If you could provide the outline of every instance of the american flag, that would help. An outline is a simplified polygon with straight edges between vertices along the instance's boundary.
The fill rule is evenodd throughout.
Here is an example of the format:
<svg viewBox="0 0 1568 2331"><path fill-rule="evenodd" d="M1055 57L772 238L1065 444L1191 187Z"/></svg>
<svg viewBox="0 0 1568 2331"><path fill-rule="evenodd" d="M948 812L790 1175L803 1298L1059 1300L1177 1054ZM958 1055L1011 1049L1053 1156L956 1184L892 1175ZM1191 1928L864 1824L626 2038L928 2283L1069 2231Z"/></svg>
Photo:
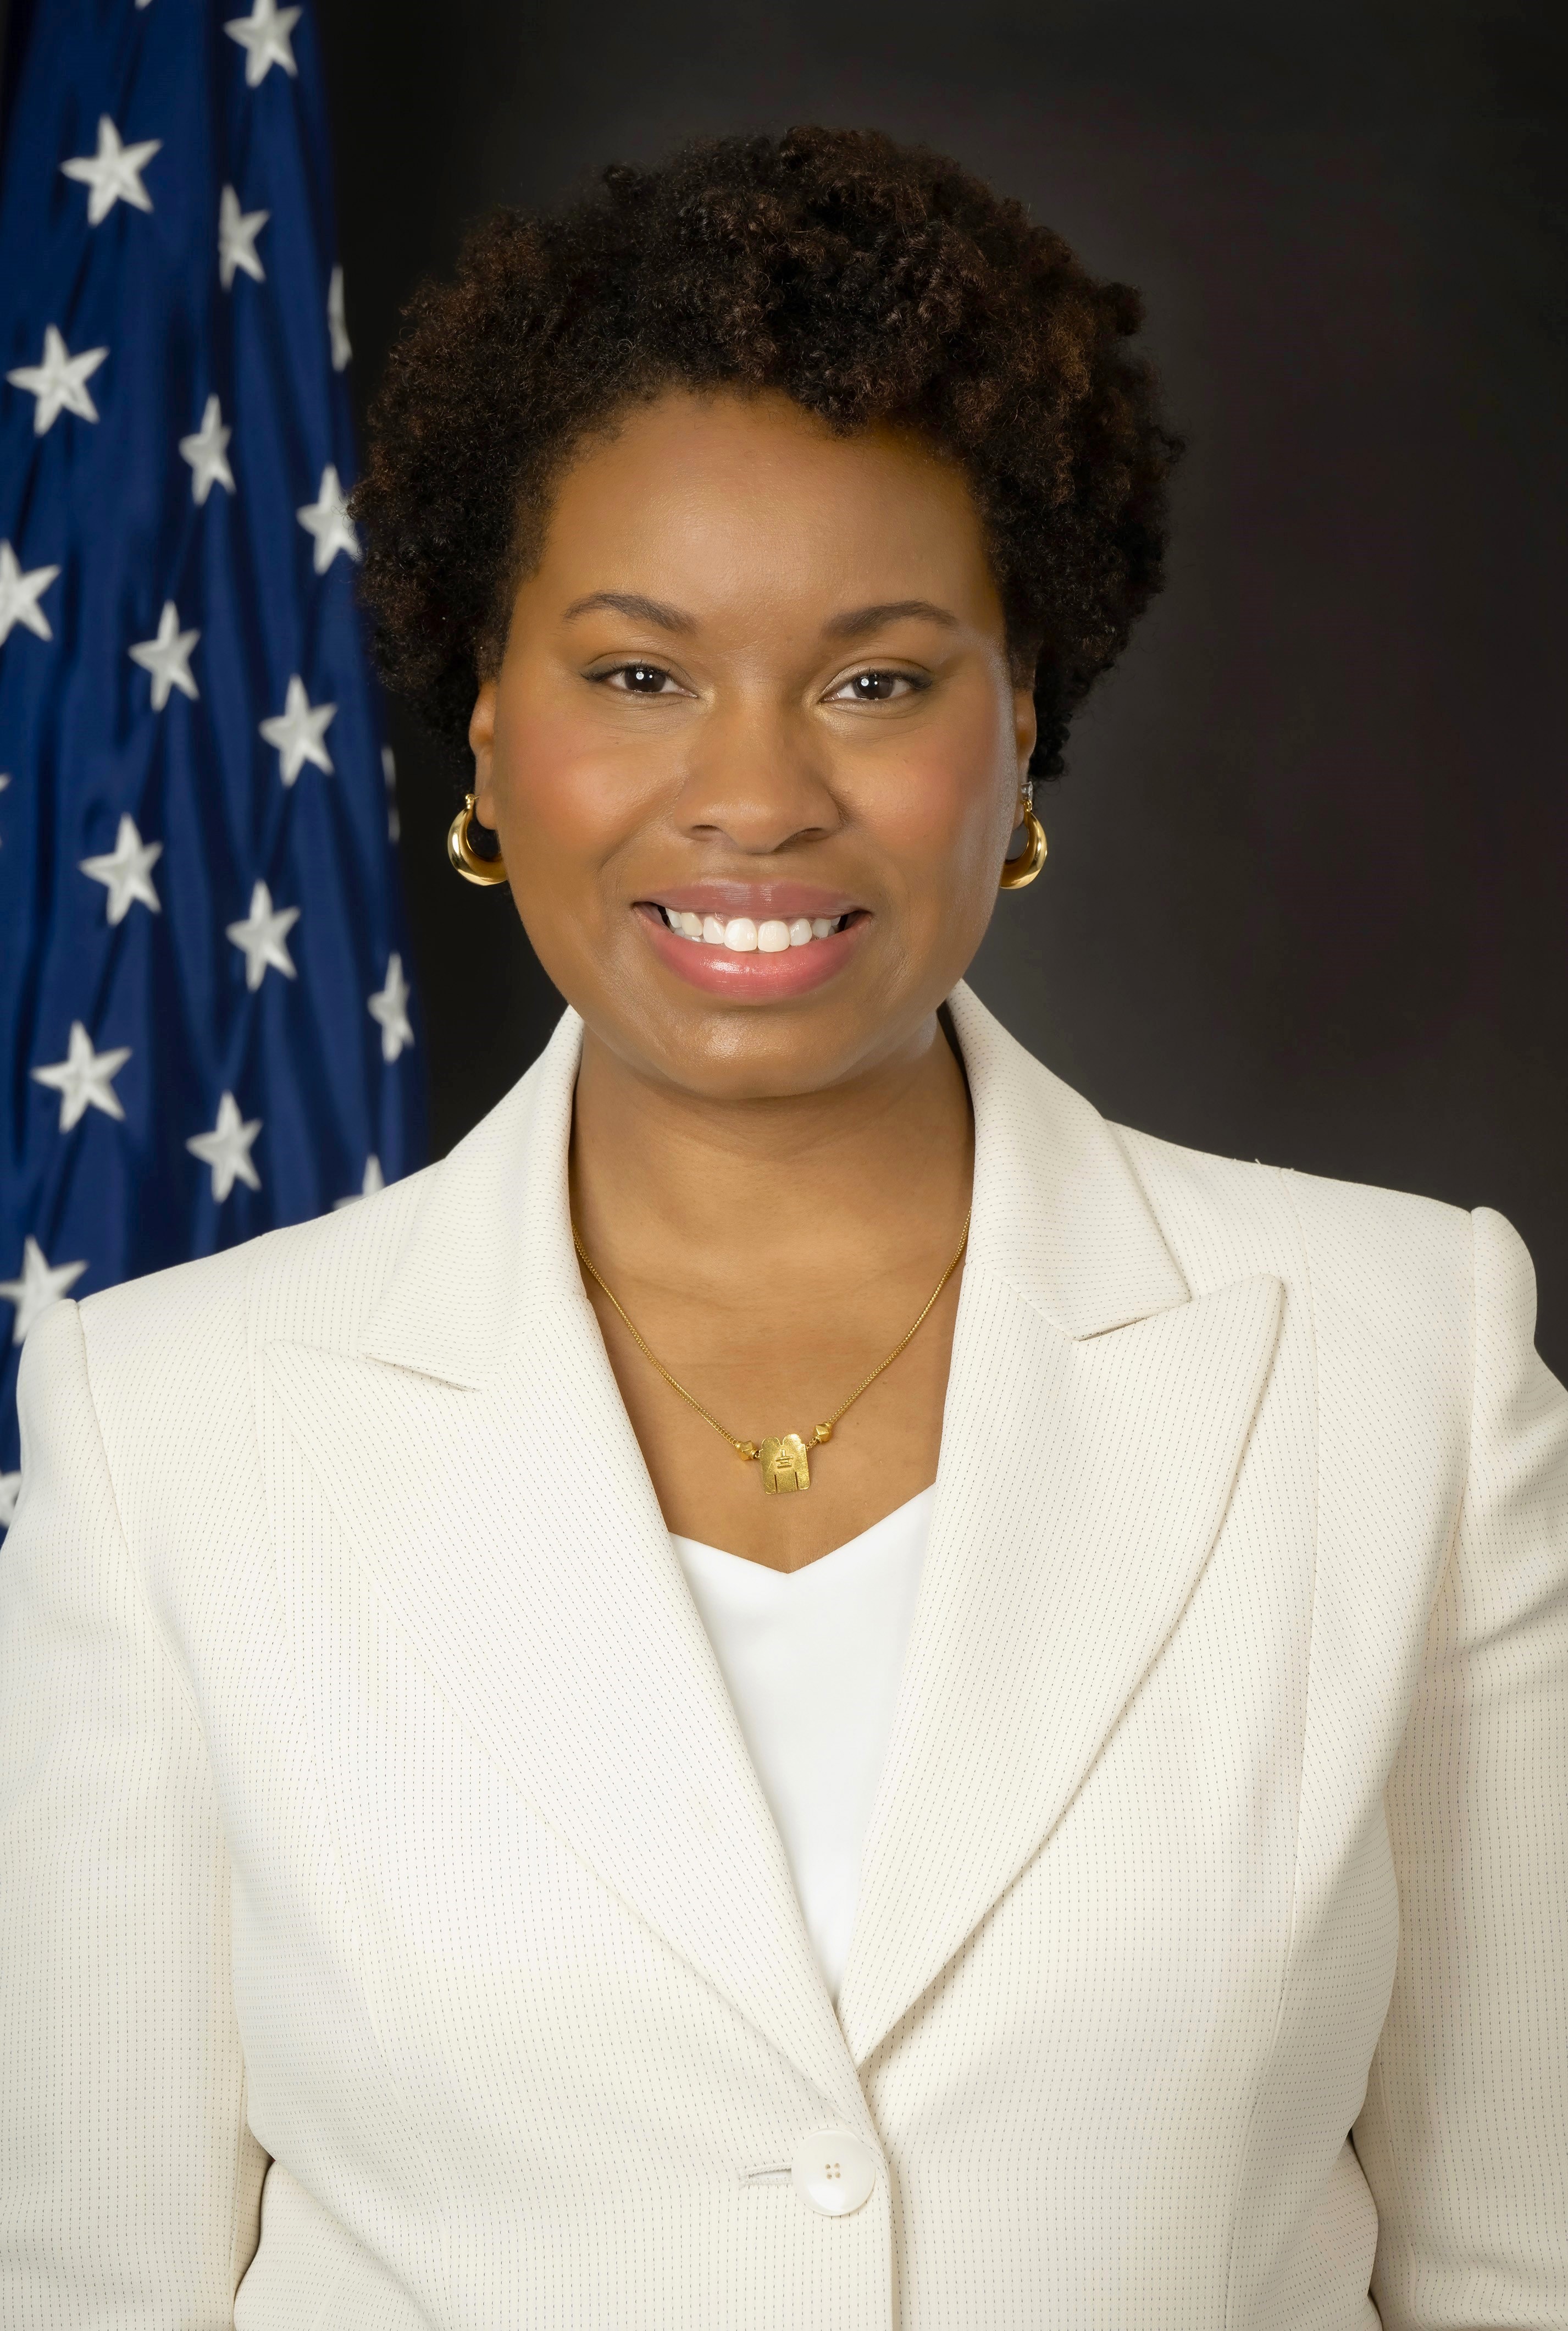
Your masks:
<svg viewBox="0 0 1568 2331"><path fill-rule="evenodd" d="M353 591L360 547L344 500L353 472L348 342L335 244L321 65L305 6L226 0L14 0L0 220L0 1529L14 1511L20 1474L14 1392L21 1343L45 1304L222 1247L371 1192L422 1162L424 1103L397 875L394 797Z"/></svg>

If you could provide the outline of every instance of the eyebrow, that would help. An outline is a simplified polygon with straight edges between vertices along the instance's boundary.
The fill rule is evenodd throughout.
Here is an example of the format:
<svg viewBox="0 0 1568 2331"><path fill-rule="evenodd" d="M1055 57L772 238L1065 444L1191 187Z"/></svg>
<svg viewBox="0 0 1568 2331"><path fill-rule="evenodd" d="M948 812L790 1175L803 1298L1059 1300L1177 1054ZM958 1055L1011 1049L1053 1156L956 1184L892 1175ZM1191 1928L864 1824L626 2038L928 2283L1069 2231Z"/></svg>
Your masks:
<svg viewBox="0 0 1568 2331"><path fill-rule="evenodd" d="M947 628L957 628L957 618L949 611L932 602L917 598L893 602L879 603L841 613L828 619L822 627L823 637L838 642L857 639L901 619L925 619ZM698 628L696 619L687 612L641 595L602 590L577 599L565 609L564 620L569 621L590 611L611 610L675 633L690 633Z"/></svg>
<svg viewBox="0 0 1568 2331"><path fill-rule="evenodd" d="M912 618L928 620L948 628L957 628L957 618L949 611L934 603L917 598L895 602L880 603L845 612L830 618L823 625L823 636L836 640L848 640L863 636L899 619Z"/></svg>
<svg viewBox="0 0 1568 2331"><path fill-rule="evenodd" d="M569 621L589 611L609 609L673 633L689 633L697 628L696 619L685 612L641 595L603 591L585 595L567 606L564 619Z"/></svg>

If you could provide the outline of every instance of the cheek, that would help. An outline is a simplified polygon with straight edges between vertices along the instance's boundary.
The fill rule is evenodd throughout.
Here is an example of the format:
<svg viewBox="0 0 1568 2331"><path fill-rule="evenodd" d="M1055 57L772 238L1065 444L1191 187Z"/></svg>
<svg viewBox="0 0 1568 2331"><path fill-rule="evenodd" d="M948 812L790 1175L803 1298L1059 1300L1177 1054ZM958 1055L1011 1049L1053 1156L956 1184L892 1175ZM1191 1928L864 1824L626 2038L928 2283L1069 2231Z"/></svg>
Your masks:
<svg viewBox="0 0 1568 2331"><path fill-rule="evenodd" d="M510 830L520 845L520 857L535 864L550 863L554 879L569 879L574 863L586 878L633 831L643 813L653 776L645 756L617 751L565 709L524 697L499 707L493 766L498 825L504 840Z"/></svg>
<svg viewBox="0 0 1568 2331"><path fill-rule="evenodd" d="M495 823L510 875L514 905L537 956L556 985L580 1000L593 988L593 966L602 956L608 938L601 880L602 870L639 822L638 775L564 709L519 690L503 696L498 709L491 767Z"/></svg>
<svg viewBox="0 0 1568 2331"><path fill-rule="evenodd" d="M983 871L989 884L990 862L1010 822L1016 781L993 707L970 705L959 718L912 732L907 747L878 771L878 782L867 789L860 806L864 823L892 861L901 866L911 890L934 889L946 895Z"/></svg>

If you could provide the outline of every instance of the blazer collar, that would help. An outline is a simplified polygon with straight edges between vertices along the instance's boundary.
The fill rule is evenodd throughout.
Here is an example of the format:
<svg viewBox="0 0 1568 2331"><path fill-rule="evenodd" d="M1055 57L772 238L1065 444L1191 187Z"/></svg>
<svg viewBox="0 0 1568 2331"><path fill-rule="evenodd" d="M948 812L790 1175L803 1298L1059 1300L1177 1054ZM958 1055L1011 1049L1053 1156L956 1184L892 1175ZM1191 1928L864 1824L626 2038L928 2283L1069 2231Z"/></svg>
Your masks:
<svg viewBox="0 0 1568 2331"><path fill-rule="evenodd" d="M575 1085L581 1048L582 1021L568 1007L541 1056L499 1103L425 1177L407 1242L362 1339L362 1355L473 1390L490 1383L513 1356L534 1319L558 1305L584 1301L571 1236L567 1166Z"/></svg>
<svg viewBox="0 0 1568 2331"><path fill-rule="evenodd" d="M962 983L948 1000L970 1086L975 1125L974 1205L968 1261L1008 1282L1064 1337L1090 1337L1187 1301L1188 1289L1116 1136L1096 1109L1023 1049Z"/></svg>
<svg viewBox="0 0 1568 2331"><path fill-rule="evenodd" d="M530 1320L556 1303L584 1301L572 1242L565 1166L583 1023L568 1007L542 1056L498 1106L428 1175L404 1251L364 1336L364 1355L473 1389L489 1382L512 1356ZM1087 1338L1186 1301L1188 1291L1116 1136L1096 1109L1021 1047L963 983L949 1000L973 1099L975 1126L974 1204L967 1261L1007 1281L1065 1337Z"/></svg>

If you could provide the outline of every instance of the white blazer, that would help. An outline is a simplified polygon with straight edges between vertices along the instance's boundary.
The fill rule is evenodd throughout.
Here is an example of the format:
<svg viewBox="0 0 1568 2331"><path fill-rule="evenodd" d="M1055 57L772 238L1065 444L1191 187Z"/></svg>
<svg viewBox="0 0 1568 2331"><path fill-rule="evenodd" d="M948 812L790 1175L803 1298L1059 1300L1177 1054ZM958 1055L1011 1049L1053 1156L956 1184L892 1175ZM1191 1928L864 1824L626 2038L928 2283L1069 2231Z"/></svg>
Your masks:
<svg viewBox="0 0 1568 2331"><path fill-rule="evenodd" d="M445 1162L352 1209L47 1314L28 1339L22 1506L0 1561L0 2323L136 2331L1563 2331L1568 2312L1568 1397L1535 1356L1529 1261L1501 1217L1190 1153L1107 1125L960 989L952 1001L977 1119L974 1194L927 1565L838 2015L822 1986L777 1838L625 1415L571 1251L565 1171L578 1021ZM855 2214L820 2215L784 2174L803 2137L827 2128L873 2148L877 2183Z"/></svg>

